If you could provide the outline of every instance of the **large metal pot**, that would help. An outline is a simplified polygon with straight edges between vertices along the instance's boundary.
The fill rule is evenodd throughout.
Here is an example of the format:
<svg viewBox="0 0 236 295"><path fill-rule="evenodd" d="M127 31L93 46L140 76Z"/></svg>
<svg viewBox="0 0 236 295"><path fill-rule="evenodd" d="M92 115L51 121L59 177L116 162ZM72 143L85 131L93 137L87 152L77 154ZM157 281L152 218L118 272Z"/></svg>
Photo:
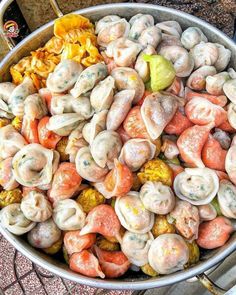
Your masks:
<svg viewBox="0 0 236 295"><path fill-rule="evenodd" d="M155 278L148 278L140 274L127 274L124 278L115 280L104 280L91 278L80 275L70 271L67 265L44 254L33 248L21 238L13 235L1 227L0 230L4 237L18 250L35 263L64 278L83 284L99 288L116 289L127 289L138 290L165 286L179 282L193 277L202 274L220 262L236 249L236 233L232 236L226 245L217 250L207 252L203 254L200 262L191 268L173 274ZM210 41L221 43L231 50L232 53L231 66L236 68L236 44L224 34L204 21L182 12L172 9L156 5L138 4L125 4L113 4L97 6L76 11L75 13L84 15L94 21L109 14L117 14L121 16L129 18L135 14L140 13L148 13L154 16L156 21L175 20L181 24L182 28L186 28L190 26L196 26L202 29ZM53 34L53 20L34 32L12 50L3 60L0 64L0 80L6 81L9 77L9 67L14 63L24 56L28 55L31 51L37 48L47 41ZM218 294L223 294L220 290Z"/></svg>

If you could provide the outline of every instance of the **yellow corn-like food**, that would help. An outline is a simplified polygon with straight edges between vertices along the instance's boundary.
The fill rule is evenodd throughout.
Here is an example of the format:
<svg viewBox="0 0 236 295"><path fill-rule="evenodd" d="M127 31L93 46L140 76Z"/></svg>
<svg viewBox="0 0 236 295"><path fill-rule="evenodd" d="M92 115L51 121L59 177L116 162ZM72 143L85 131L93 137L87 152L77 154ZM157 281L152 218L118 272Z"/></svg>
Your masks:
<svg viewBox="0 0 236 295"><path fill-rule="evenodd" d="M148 161L141 169L141 171L137 174L142 184L143 184L148 181L159 181L166 185L171 186L172 184L173 176L173 172L171 168L163 161L159 159L155 159Z"/></svg>
<svg viewBox="0 0 236 295"><path fill-rule="evenodd" d="M56 148L56 150L59 152L60 156L60 158L61 162L68 161L69 159L69 155L65 153L65 151L68 141L68 137L64 137L57 143Z"/></svg>
<svg viewBox="0 0 236 295"><path fill-rule="evenodd" d="M9 124L10 124L11 121L9 119L5 118L0 118L0 128L1 128Z"/></svg>
<svg viewBox="0 0 236 295"><path fill-rule="evenodd" d="M174 225L170 224L167 219L166 216L162 215L156 215L155 220L153 227L151 231L154 237L155 238L159 236L160 235L168 233L175 233L175 229Z"/></svg>
<svg viewBox="0 0 236 295"><path fill-rule="evenodd" d="M186 243L189 249L189 260L187 264L186 263L186 267L188 267L195 264L199 261L200 257L200 251L198 246L196 242L194 241L191 243L187 241L186 242Z"/></svg>
<svg viewBox="0 0 236 295"><path fill-rule="evenodd" d="M149 276L154 277L158 276L158 273L153 269L149 263L141 267L141 269L145 274Z"/></svg>
<svg viewBox="0 0 236 295"><path fill-rule="evenodd" d="M60 250L62 247L63 240L62 237L50 247L42 249L46 254L54 255L55 254L60 251Z"/></svg>
<svg viewBox="0 0 236 295"><path fill-rule="evenodd" d="M86 213L90 212L93 208L101 204L105 203L105 199L104 196L95 189L93 188L87 188L82 191L77 199L77 201L82 207L84 212Z"/></svg>
<svg viewBox="0 0 236 295"><path fill-rule="evenodd" d="M0 192L0 208L2 208L14 203L20 203L22 198L22 194L21 190L17 188L18 189L10 190L8 191L4 190Z"/></svg>
<svg viewBox="0 0 236 295"><path fill-rule="evenodd" d="M110 251L116 251L120 250L120 248L119 243L115 242L108 241L108 240L103 237L100 237L98 238L96 243L99 248L103 250Z"/></svg>
<svg viewBox="0 0 236 295"><path fill-rule="evenodd" d="M22 118L16 116L12 121L11 123L14 128L18 131L20 132L22 128Z"/></svg>

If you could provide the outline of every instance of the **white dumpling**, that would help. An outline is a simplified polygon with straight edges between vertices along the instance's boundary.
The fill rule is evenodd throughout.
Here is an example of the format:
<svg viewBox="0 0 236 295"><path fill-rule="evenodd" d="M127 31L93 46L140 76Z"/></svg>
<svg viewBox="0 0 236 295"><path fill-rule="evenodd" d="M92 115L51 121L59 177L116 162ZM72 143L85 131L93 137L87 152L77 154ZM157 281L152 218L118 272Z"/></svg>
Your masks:
<svg viewBox="0 0 236 295"><path fill-rule="evenodd" d="M163 33L162 34L162 39L159 45L158 46L157 51L160 51L163 47L168 46L176 46L183 47L182 42L181 44L180 38L176 36Z"/></svg>
<svg viewBox="0 0 236 295"><path fill-rule="evenodd" d="M206 91L211 94L214 95L219 95L223 94L223 87L224 85L230 78L229 74L226 72L222 72L217 74L216 74L212 76L208 76L206 79ZM235 103L236 101L236 94L235 96Z"/></svg>
<svg viewBox="0 0 236 295"><path fill-rule="evenodd" d="M115 82L114 78L111 76L109 76L97 84L93 89L91 93L90 98L91 104L95 111L97 113L103 110L108 110L110 107L113 101Z"/></svg>
<svg viewBox="0 0 236 295"><path fill-rule="evenodd" d="M83 128L86 123L87 122L81 122L77 128L71 132L71 133L68 138L68 142L66 147L65 149L65 153L69 155L70 162L74 163L76 155L80 148L81 148L88 145L87 141L83 138L82 131Z"/></svg>
<svg viewBox="0 0 236 295"><path fill-rule="evenodd" d="M227 72L228 72L231 79L236 79L236 71L232 68L228 68Z"/></svg>
<svg viewBox="0 0 236 295"><path fill-rule="evenodd" d="M81 96L76 98L69 94L64 94L66 95L56 95L52 96L51 105L51 114L54 115L60 115L66 113L77 113L77 114L85 119L88 119L92 117L94 113L94 111L92 108L89 98L85 96Z"/></svg>
<svg viewBox="0 0 236 295"><path fill-rule="evenodd" d="M189 250L187 245L184 240L180 235L174 234L165 234L158 236L152 243L148 255L148 259L151 266L157 273L162 274L168 274L173 273L179 270L183 270L185 265L189 259Z"/></svg>
<svg viewBox="0 0 236 295"><path fill-rule="evenodd" d="M104 179L105 175L109 172L108 168L102 168L98 165L96 163L93 158L89 147L82 147L78 152L75 159L76 169L79 175L83 178L89 181L94 182L100 182Z"/></svg>
<svg viewBox="0 0 236 295"><path fill-rule="evenodd" d="M152 15L146 14L137 14L132 17L129 22L131 24L131 28L129 33L129 37L135 40L138 40L144 30L149 27L154 26L154 19Z"/></svg>
<svg viewBox="0 0 236 295"><path fill-rule="evenodd" d="M47 124L47 129L52 131L57 134L61 136L68 136L72 131L78 127L78 126L84 119L85 118L80 115L75 113L67 113L65 114L51 116Z"/></svg>
<svg viewBox="0 0 236 295"><path fill-rule="evenodd" d="M106 120L106 126L108 130L117 130L122 123L126 117L128 113L131 108L133 99L134 99L135 94L135 90L130 89L132 90L126 89L128 90L123 90L117 93L114 97L114 101L111 106L108 112Z"/></svg>
<svg viewBox="0 0 236 295"><path fill-rule="evenodd" d="M231 79L224 83L223 88L223 90L228 99L232 102L236 104L236 79Z"/></svg>
<svg viewBox="0 0 236 295"><path fill-rule="evenodd" d="M24 196L21 202L21 209L26 218L32 221L37 222L41 222L45 221L51 217L52 215L52 207L46 196L44 194L37 191L31 191L26 195Z"/></svg>
<svg viewBox="0 0 236 295"><path fill-rule="evenodd" d="M230 218L236 219L236 187L229 181L225 179L220 181L220 185L219 190L217 196L218 201L222 214L227 217Z"/></svg>
<svg viewBox="0 0 236 295"><path fill-rule="evenodd" d="M27 143L23 136L19 133L16 130L12 125L8 125L1 128L0 129L0 157L1 159L5 159L13 156L26 145L27 145Z"/></svg>
<svg viewBox="0 0 236 295"><path fill-rule="evenodd" d="M27 235L27 238L30 245L36 248L44 249L45 248L49 248L61 238L61 231L57 226L54 221L51 218L43 222L38 223Z"/></svg>
<svg viewBox="0 0 236 295"><path fill-rule="evenodd" d="M141 107L141 114L147 130L150 136L153 140L157 139L161 134L166 126L170 121L173 117L176 111L179 104L178 100L175 96L168 93L161 93L157 92L147 96L144 101Z"/></svg>
<svg viewBox="0 0 236 295"><path fill-rule="evenodd" d="M175 21L163 21L165 22L157 23L156 25L161 31L164 34L166 34L178 37L179 39L182 33L182 29L179 23Z"/></svg>
<svg viewBox="0 0 236 295"><path fill-rule="evenodd" d="M227 152L225 160L225 169L230 179L233 183L235 186L236 184L236 151L235 138L234 138L232 143L231 146Z"/></svg>
<svg viewBox="0 0 236 295"><path fill-rule="evenodd" d="M13 83L9 82L2 82L4 83L0 83L0 117L4 117L10 119L14 117L14 116L10 107L10 98L12 93L16 86Z"/></svg>
<svg viewBox="0 0 236 295"><path fill-rule="evenodd" d="M9 157L0 162L0 185L2 186L4 190L12 190L18 187L19 185L20 184L16 181L12 171L12 157Z"/></svg>
<svg viewBox="0 0 236 295"><path fill-rule="evenodd" d="M158 53L166 58L166 59L170 60L173 64L176 72L176 76L179 77L188 77L191 73L194 67L194 61L193 57L185 48L175 45L170 45L168 46L162 46Z"/></svg>
<svg viewBox="0 0 236 295"><path fill-rule="evenodd" d="M210 203L216 195L218 191L219 187L219 180L217 175L215 171L208 168L187 168L175 177L174 184L174 189L175 193L180 199L185 200L189 202L194 205L202 205Z"/></svg>
<svg viewBox="0 0 236 295"><path fill-rule="evenodd" d="M219 55L214 65L218 72L220 72L224 70L228 65L231 57L231 51L223 46L223 45L216 43L214 44L217 46Z"/></svg>
<svg viewBox="0 0 236 295"><path fill-rule="evenodd" d="M144 54L151 55L152 55L156 54L156 50L150 45L149 45L139 54L135 63L135 67L134 68L138 73L140 77L141 77L144 83L150 80L150 72L149 63L145 61L144 60L143 58Z"/></svg>
<svg viewBox="0 0 236 295"><path fill-rule="evenodd" d="M26 233L32 229L36 224L36 223L26 218L20 208L20 204L16 203L15 204L11 204L1 209L0 216L1 225L5 228L10 232L16 235L22 235Z"/></svg>
<svg viewBox="0 0 236 295"><path fill-rule="evenodd" d="M197 91L200 91L205 89L206 83L207 78L210 78L217 73L215 67L213 66L203 66L192 72L192 74L188 78L186 86Z"/></svg>
<svg viewBox="0 0 236 295"><path fill-rule="evenodd" d="M54 208L53 211L53 219L54 221L61 230L78 230L82 228L85 224L85 221L86 215L83 211L82 208L79 203L74 200L70 199L64 199L66 200L61 200L56 203Z"/></svg>
<svg viewBox="0 0 236 295"><path fill-rule="evenodd" d="M228 105L227 116L228 116L228 120L231 126L236 129L236 104L232 102Z"/></svg>
<svg viewBox="0 0 236 295"><path fill-rule="evenodd" d="M206 221L214 220L217 216L217 212L214 206L210 203L209 204L203 205L198 206L199 215L200 219L201 222Z"/></svg>
<svg viewBox="0 0 236 295"><path fill-rule="evenodd" d="M135 96L132 104L136 104L142 97L144 93L145 89L144 83L143 82L141 78L135 70L131 68L127 67L116 67L118 68L113 69L111 73L111 75L115 80L115 85L116 87L119 91L127 89L131 89L135 90Z"/></svg>
<svg viewBox="0 0 236 295"><path fill-rule="evenodd" d="M48 185L51 182L53 174L57 168L59 161L59 152L51 150L45 148L39 144L34 143L24 146L21 150L17 152L13 158L12 162L13 170L13 174L15 178L18 182L24 186L31 187L35 187L44 185Z"/></svg>
<svg viewBox="0 0 236 295"><path fill-rule="evenodd" d="M154 223L154 215L151 211L146 210L139 196L139 193L131 191L124 196L117 198L115 204L115 211L120 221L122 226L126 228L130 232L142 234L149 232L152 228Z"/></svg>
<svg viewBox="0 0 236 295"><path fill-rule="evenodd" d="M103 63L98 63L96 64L91 66L82 71L77 80L75 86L74 84L74 88L70 90L70 94L71 93L73 97L78 97L93 89L96 84L102 80L108 75L107 66Z"/></svg>
<svg viewBox="0 0 236 295"><path fill-rule="evenodd" d="M155 48L156 48L161 41L162 37L162 34L160 29L156 26L152 26L147 28L143 31L142 31L141 35L138 39L138 42L144 47L151 46Z"/></svg>
<svg viewBox="0 0 236 295"><path fill-rule="evenodd" d="M92 142L91 147L91 153L93 158L97 165L98 165L103 168L107 167L111 170L114 166L114 159L118 158L119 155L122 147L122 142L120 137L118 133L114 131L104 130L98 134Z"/></svg>
<svg viewBox="0 0 236 295"><path fill-rule="evenodd" d="M27 97L32 94L36 92L33 82L29 77L25 77L22 83L17 86L13 91L11 94L10 99L10 107L14 115L19 117L23 117L24 113L24 102Z"/></svg>
<svg viewBox="0 0 236 295"><path fill-rule="evenodd" d="M46 103L42 97L37 93L36 94L32 94L27 97L24 102L24 113L26 117L32 120L36 119L40 119L44 117L48 112L47 106Z"/></svg>
<svg viewBox="0 0 236 295"><path fill-rule="evenodd" d="M55 67L54 72L50 73L47 79L46 83L47 87L51 92L60 93L64 92L72 88L73 86L76 82L79 76L83 69L80 63L70 59L67 59L63 60Z"/></svg>
<svg viewBox="0 0 236 295"><path fill-rule="evenodd" d="M153 159L155 155L156 150L156 146L149 140L148 139L132 138L134 139L129 139L123 146L120 154L119 161L124 164L132 171L136 171L140 169L147 161Z"/></svg>
<svg viewBox="0 0 236 295"><path fill-rule="evenodd" d="M99 30L97 38L98 45L103 46L101 47L106 47L110 42L122 37L127 37L129 33L130 29L130 24L126 21L127 20L123 18L121 19L120 19L108 22L107 26L103 24Z"/></svg>
<svg viewBox="0 0 236 295"><path fill-rule="evenodd" d="M106 126L106 119L108 111L109 110L104 110L94 115L89 123L85 124L82 130L82 134L84 138L87 142L91 144L94 139L101 131L105 130Z"/></svg>
<svg viewBox="0 0 236 295"><path fill-rule="evenodd" d="M216 68L215 64L219 56L219 51L217 46L213 43L207 42L208 43L202 42L200 42L200 43L196 45L191 49L191 53L193 57L194 61L195 68L198 68L202 66L207 65L209 66L214 65Z"/></svg>
<svg viewBox="0 0 236 295"><path fill-rule="evenodd" d="M96 21L95 28L95 34L98 34L104 27L109 26L111 22L117 21L121 19L118 15L108 15L102 18L97 22Z"/></svg>
<svg viewBox="0 0 236 295"><path fill-rule="evenodd" d="M150 248L151 244L154 239L152 234L150 232L143 234L131 233L133 232L126 231L123 237L122 236L121 249L123 253L124 253L131 263L137 266L142 266L148 263L148 252Z"/></svg>
<svg viewBox="0 0 236 295"><path fill-rule="evenodd" d="M208 41L207 38L201 30L200 28L196 27L189 27L182 33L181 38L181 42L185 48L189 50L193 48L194 46L198 44L202 41L206 42Z"/></svg>
<svg viewBox="0 0 236 295"><path fill-rule="evenodd" d="M156 214L163 215L167 214L174 209L175 203L175 197L170 187L161 183L162 182L156 182L148 181L141 187L140 192L140 198L145 208L150 211Z"/></svg>
<svg viewBox="0 0 236 295"><path fill-rule="evenodd" d="M134 64L135 61L139 52L142 50L142 46L138 43L123 37L109 43L105 52L107 56L114 59L115 64L121 67L128 67Z"/></svg>
<svg viewBox="0 0 236 295"><path fill-rule="evenodd" d="M167 217L168 222L174 225L177 230L181 235L183 237L186 239L191 242L196 239L198 238L198 233L200 221L199 212L197 207L192 205L188 201L184 201L176 199L176 203L174 209L171 211Z"/></svg>

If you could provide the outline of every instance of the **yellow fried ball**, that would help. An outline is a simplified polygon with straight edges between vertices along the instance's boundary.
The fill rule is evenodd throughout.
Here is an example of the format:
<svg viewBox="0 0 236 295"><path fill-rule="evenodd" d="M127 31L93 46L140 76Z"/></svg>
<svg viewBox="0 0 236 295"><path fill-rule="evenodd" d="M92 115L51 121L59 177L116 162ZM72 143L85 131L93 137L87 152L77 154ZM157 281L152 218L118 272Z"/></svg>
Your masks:
<svg viewBox="0 0 236 295"><path fill-rule="evenodd" d="M16 116L12 121L11 123L14 128L18 131L20 132L22 128L22 118L20 118Z"/></svg>
<svg viewBox="0 0 236 295"><path fill-rule="evenodd" d="M155 238L159 236L160 235L168 233L175 233L175 229L174 225L170 224L167 219L166 216L162 215L156 215L155 220L153 227L151 231L154 237Z"/></svg>
<svg viewBox="0 0 236 295"><path fill-rule="evenodd" d="M9 119L5 118L0 118L0 128L1 128L9 124L10 124L11 121Z"/></svg>
<svg viewBox="0 0 236 295"><path fill-rule="evenodd" d="M115 242L112 242L101 236L97 238L97 242L96 243L99 248L103 250L110 251L116 251L120 250L120 248L119 243Z"/></svg>
<svg viewBox="0 0 236 295"><path fill-rule="evenodd" d="M17 188L18 189L10 190L8 191L4 190L0 192L0 208L2 208L14 203L20 203L22 198L22 194L21 190Z"/></svg>
<svg viewBox="0 0 236 295"><path fill-rule="evenodd" d="M93 188L85 188L80 194L77 199L77 201L82 207L84 212L86 213L90 212L93 208L101 204L105 203L105 199L104 196L95 189Z"/></svg>
<svg viewBox="0 0 236 295"><path fill-rule="evenodd" d="M144 273L149 276L154 277L158 276L158 273L153 269L149 263L145 264L145 265L141 267L141 269L143 272Z"/></svg>
<svg viewBox="0 0 236 295"><path fill-rule="evenodd" d="M60 251L60 250L62 246L63 241L62 236L60 239L51 246L47 248L41 249L47 254L53 255L55 254Z"/></svg>
<svg viewBox="0 0 236 295"><path fill-rule="evenodd" d="M199 261L200 257L200 251L198 246L196 242L194 241L191 243L187 241L186 242L186 243L189 249L189 260L186 265L186 267L188 267L195 264Z"/></svg>
<svg viewBox="0 0 236 295"><path fill-rule="evenodd" d="M142 185L142 184L138 176L137 177L137 173L132 173L133 175L133 185L131 189L133 191L139 191L139 190Z"/></svg>
<svg viewBox="0 0 236 295"><path fill-rule="evenodd" d="M142 184L143 184L148 181L159 181L166 185L171 186L172 184L173 176L173 172L171 168L163 161L157 158L149 161L142 167L140 172L137 174Z"/></svg>
<svg viewBox="0 0 236 295"><path fill-rule="evenodd" d="M56 150L59 152L60 156L60 160L61 162L68 161L69 159L69 155L65 153L65 151L68 141L68 137L62 137L62 139L58 142L56 146Z"/></svg>

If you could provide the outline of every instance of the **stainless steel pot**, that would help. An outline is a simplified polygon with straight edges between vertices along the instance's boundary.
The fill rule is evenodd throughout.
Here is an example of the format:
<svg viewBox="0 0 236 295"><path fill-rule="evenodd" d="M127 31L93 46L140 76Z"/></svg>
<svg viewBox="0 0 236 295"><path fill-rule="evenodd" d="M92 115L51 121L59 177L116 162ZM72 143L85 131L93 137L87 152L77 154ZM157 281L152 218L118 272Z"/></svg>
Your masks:
<svg viewBox="0 0 236 295"><path fill-rule="evenodd" d="M197 276L209 286L210 283L204 274L208 270L220 262L236 249L236 233L234 233L226 245L217 250L207 252L203 254L199 263L191 268L173 274L155 278L147 278L145 275L130 273L121 279L113 280L104 280L91 278L80 275L70 271L67 265L52 258L38 251L32 247L20 237L15 236L0 226L0 230L4 237L18 250L35 263L60 276L78 283L84 284L98 288L113 289L125 289L140 290L164 286L176 283ZM76 11L75 13L83 15L95 21L106 15L115 14L128 18L138 13L147 13L153 15L156 21L175 20L181 24L182 28L186 28L190 26L196 26L202 29L210 41L221 43L231 50L232 54L230 65L236 69L236 44L224 34L206 22L188 14L172 9L156 5L140 4L125 4L110 4L92 7ZM36 49L48 40L53 34L53 20L34 32L25 39L12 50L3 60L0 64L0 80L5 81L9 79L9 67L23 57L29 54L32 50ZM225 293L221 288L215 289L211 286L213 294L223 294Z"/></svg>

